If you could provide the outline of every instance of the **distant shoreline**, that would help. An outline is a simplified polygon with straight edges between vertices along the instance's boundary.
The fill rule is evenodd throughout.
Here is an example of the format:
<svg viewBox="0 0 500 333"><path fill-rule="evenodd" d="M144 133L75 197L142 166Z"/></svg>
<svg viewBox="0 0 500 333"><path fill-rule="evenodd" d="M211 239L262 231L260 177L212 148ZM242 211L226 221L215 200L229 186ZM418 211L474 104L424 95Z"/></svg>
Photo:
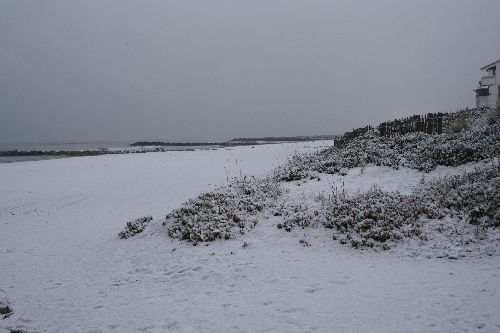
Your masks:
<svg viewBox="0 0 500 333"><path fill-rule="evenodd" d="M174 142L152 141L141 141L130 144L129 147L165 146L177 146L181 147L186 146L192 147L203 146L219 146L223 147L232 146L253 145L274 143L297 142L328 140L333 140L338 138L340 136L334 135L323 135L319 136L305 136L283 137L271 137L249 138L236 138L228 141L214 142Z"/></svg>
<svg viewBox="0 0 500 333"><path fill-rule="evenodd" d="M212 149L242 146L248 146L294 142L300 142L326 140L333 140L339 137L335 135L325 135L321 136L276 137L250 138L238 138L227 141L219 142L173 142L151 141L139 141L122 148L106 148L73 150L45 150L41 149L21 150L17 149L5 150L0 150L0 157L5 159L0 159L0 163L9 162L11 157L13 161L30 160L37 160L49 158L95 156L114 154L124 154L154 152L181 151L191 151L205 149ZM15 157L25 157L25 159L15 159Z"/></svg>

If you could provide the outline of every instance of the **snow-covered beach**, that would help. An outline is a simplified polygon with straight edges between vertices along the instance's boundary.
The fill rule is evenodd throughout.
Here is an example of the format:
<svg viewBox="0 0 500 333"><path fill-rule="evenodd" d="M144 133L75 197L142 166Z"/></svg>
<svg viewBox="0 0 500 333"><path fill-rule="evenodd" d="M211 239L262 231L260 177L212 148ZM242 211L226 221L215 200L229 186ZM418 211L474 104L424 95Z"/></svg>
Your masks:
<svg viewBox="0 0 500 333"><path fill-rule="evenodd" d="M473 332L500 333L500 45L500 0L456 1L341 0L335 1L139 1L135 0L35 1L0 0L0 333L262 333L448 333Z"/></svg>
<svg viewBox="0 0 500 333"><path fill-rule="evenodd" d="M263 215L254 230L233 239L200 244L195 247L185 242L169 238L166 232L149 231L126 240L116 237L129 219L151 214L156 222L187 200L227 182L233 176L262 176L268 174L292 154L315 151L324 147L329 142L312 142L210 150L99 156L0 164L0 296L13 310L12 316L0 321L0 327L32 332L393 332L496 332L500 330L500 257L484 255L454 260L408 256L405 249L388 253L355 250L332 241L330 234L318 229L294 230L289 233L278 230L274 215ZM389 189L406 191L420 181L423 173L405 168L396 170L386 167L368 167L364 170L352 169L344 176L333 175L317 183L327 184L343 181L346 191L366 190L374 183L386 184ZM292 200L305 201L317 192L319 184L309 182L299 187L294 182L286 185L295 187ZM437 177L460 172L459 168L440 167L425 177Z"/></svg>

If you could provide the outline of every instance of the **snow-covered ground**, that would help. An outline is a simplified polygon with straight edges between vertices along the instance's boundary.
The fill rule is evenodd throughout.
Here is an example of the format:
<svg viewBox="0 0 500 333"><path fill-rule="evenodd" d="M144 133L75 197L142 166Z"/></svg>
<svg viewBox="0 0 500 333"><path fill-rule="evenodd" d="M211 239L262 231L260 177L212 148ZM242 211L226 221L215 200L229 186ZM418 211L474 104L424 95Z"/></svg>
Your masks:
<svg viewBox="0 0 500 333"><path fill-rule="evenodd" d="M0 326L32 332L395 332L499 332L500 326L500 256L463 258L456 260L406 256L403 252L386 252L361 251L342 246L330 239L329 234L320 228L297 229L289 233L276 228L278 218L266 213L262 215L255 229L235 239L194 246L170 238L164 232L147 232L125 240L118 239L117 235L129 219L152 214L156 223L183 202L226 182L230 176L267 174L293 153L313 151L326 142L254 146L226 149L86 157L4 164L0 164L0 296L11 305L14 314L0 322ZM289 201L308 202L325 189L365 190L375 183L386 189L408 192L421 180L423 174L412 169L371 168L350 170L346 176L330 176L298 186L296 182L287 184ZM461 171L453 168L440 168L425 177L436 177Z"/></svg>

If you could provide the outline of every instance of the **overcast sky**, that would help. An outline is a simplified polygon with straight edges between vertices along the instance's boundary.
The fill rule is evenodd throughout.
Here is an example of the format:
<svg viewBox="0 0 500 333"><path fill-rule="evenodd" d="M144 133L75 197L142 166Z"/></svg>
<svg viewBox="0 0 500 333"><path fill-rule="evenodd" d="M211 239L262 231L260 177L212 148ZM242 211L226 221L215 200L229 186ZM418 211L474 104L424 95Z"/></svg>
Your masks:
<svg viewBox="0 0 500 333"><path fill-rule="evenodd" d="M411 114L452 111L475 103L473 91L482 74L479 68L500 58L500 0L336 1L252 0L106 1L0 0L0 142L52 142L102 140L192 140L227 139L232 137L337 134L353 128Z"/></svg>

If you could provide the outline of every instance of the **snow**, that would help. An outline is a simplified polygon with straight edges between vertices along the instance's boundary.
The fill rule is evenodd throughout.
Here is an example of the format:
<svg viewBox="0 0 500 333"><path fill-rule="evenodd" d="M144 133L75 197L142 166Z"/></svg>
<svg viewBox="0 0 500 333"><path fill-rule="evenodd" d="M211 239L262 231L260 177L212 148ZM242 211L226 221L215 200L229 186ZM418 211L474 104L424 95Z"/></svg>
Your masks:
<svg viewBox="0 0 500 333"><path fill-rule="evenodd" d="M473 257L456 260L406 256L404 250L389 253L357 250L339 245L321 228L296 229L289 233L276 228L279 218L263 212L255 229L237 238L193 246L188 243L169 238L160 226L164 216L187 200L227 182L230 177L242 175L266 175L293 153L314 151L328 142L265 145L225 149L100 156L0 164L0 297L13 308L13 315L0 321L0 327L24 330L28 332L277 332L448 332L467 331L496 332L500 330L500 256ZM384 189L408 193L422 180L460 172L473 164L458 168L439 168L428 174L404 168L397 170L385 167L353 168L345 176L321 175L321 181L295 182L287 183L286 200L314 204L314 196L337 187L346 191L364 191L376 183ZM118 234L130 220L147 215L154 216L155 228L125 240L118 239ZM311 246L305 247L299 240L306 240Z"/></svg>

